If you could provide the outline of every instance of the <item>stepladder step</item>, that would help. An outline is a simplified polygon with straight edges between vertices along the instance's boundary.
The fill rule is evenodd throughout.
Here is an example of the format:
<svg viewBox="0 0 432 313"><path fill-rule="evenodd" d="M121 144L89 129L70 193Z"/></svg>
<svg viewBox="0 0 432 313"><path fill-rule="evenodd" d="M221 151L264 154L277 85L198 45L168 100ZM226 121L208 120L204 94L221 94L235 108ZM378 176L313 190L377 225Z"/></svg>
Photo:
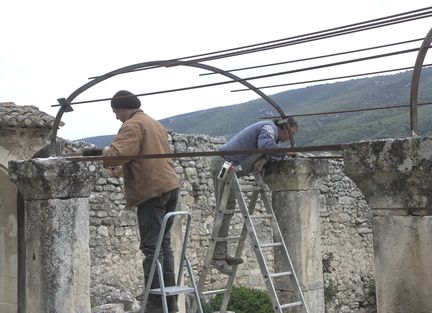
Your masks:
<svg viewBox="0 0 432 313"><path fill-rule="evenodd" d="M272 278L276 278L288 276L292 275L294 273L291 271L288 271L284 272L274 273L270 274L271 279Z"/></svg>
<svg viewBox="0 0 432 313"><path fill-rule="evenodd" d="M232 241L238 241L242 239L244 239L244 237L240 236L232 236L230 237L220 237L213 239L217 242Z"/></svg>
<svg viewBox="0 0 432 313"><path fill-rule="evenodd" d="M225 293L226 289L217 289L219 290L214 290L203 292L202 294L206 296L218 294L222 294Z"/></svg>
<svg viewBox="0 0 432 313"><path fill-rule="evenodd" d="M303 305L303 302L302 301L298 301L296 302L289 303L281 305L280 304L281 309L283 309L291 307L299 306Z"/></svg>
<svg viewBox="0 0 432 313"><path fill-rule="evenodd" d="M164 288L164 292L167 296L174 295L185 294L194 292L194 288L185 286L170 286ZM153 289L150 289L149 292L151 294L163 295L163 291L160 289L162 288L157 288Z"/></svg>
<svg viewBox="0 0 432 313"><path fill-rule="evenodd" d="M260 247L263 248L269 248L282 246L282 243L280 242L274 242L270 243L260 244Z"/></svg>

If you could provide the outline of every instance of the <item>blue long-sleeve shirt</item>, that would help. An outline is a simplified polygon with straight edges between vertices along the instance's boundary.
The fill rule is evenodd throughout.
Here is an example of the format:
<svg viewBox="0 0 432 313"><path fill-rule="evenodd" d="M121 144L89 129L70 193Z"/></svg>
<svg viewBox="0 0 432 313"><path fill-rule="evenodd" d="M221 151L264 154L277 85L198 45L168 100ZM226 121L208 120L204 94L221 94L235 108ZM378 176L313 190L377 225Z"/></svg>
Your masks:
<svg viewBox="0 0 432 313"><path fill-rule="evenodd" d="M277 144L278 136L278 128L273 121L267 121L261 121L253 124L245 128L234 136L226 143L220 146L219 151L250 149L263 148L278 148L281 146ZM240 155L226 155L225 159L236 164L240 164L240 162L250 157L250 155L244 154ZM279 153L273 154L265 155L268 160L279 160L284 157L287 153ZM256 161L261 155L256 155L254 157Z"/></svg>

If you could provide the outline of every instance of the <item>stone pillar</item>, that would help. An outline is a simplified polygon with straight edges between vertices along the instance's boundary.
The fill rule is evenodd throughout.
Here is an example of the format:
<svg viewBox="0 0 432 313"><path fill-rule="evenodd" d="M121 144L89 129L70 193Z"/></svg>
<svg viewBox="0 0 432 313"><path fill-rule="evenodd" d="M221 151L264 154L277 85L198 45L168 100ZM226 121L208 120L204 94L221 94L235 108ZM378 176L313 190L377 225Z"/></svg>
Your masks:
<svg viewBox="0 0 432 313"><path fill-rule="evenodd" d="M432 138L410 138L381 140L355 143L344 146L345 172L360 188L373 212L373 234L378 313L403 313L412 312L421 313L432 312Z"/></svg>
<svg viewBox="0 0 432 313"><path fill-rule="evenodd" d="M25 201L26 281L26 304L27 312L38 313L56 312L69 313L90 313L90 268L89 245L89 204L87 198L93 188L95 175L95 166L88 163L71 162L60 159L34 159L23 161L9 161L9 174L11 179L17 186Z"/></svg>
<svg viewBox="0 0 432 313"><path fill-rule="evenodd" d="M273 207L285 242L287 247L310 313L324 313L324 292L321 251L319 185L320 179L328 173L328 160L318 159L294 158L271 164L266 171L265 181L271 190ZM295 301L287 296L280 300L282 304ZM279 262L286 262L275 257L275 266L284 268ZM305 312L302 308L294 312Z"/></svg>

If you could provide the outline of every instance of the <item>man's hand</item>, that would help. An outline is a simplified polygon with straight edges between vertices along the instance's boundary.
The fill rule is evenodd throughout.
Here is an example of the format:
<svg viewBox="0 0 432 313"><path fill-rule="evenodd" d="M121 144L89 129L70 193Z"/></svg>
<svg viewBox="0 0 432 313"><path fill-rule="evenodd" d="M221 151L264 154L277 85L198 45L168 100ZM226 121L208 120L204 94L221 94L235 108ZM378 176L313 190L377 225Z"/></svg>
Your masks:
<svg viewBox="0 0 432 313"><path fill-rule="evenodd" d="M262 170L264 166L267 162L267 159L264 157L263 157L259 159L254 163L254 172L258 172L262 171Z"/></svg>
<svg viewBox="0 0 432 313"><path fill-rule="evenodd" d="M98 156L102 155L103 151L102 149L93 147L91 148L87 148L82 151L82 155L85 156Z"/></svg>
<svg viewBox="0 0 432 313"><path fill-rule="evenodd" d="M107 168L111 175L117 178L121 177L123 175L123 171L121 166L116 166L118 167L109 167Z"/></svg>

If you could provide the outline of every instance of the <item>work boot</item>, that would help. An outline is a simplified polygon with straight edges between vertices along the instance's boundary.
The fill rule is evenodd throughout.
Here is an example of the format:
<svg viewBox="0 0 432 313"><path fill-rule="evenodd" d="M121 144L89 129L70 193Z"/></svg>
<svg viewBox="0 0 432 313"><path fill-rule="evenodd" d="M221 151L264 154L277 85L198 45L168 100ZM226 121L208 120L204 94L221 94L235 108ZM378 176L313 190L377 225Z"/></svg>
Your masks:
<svg viewBox="0 0 432 313"><path fill-rule="evenodd" d="M229 265L236 265L241 264L243 263L243 259L240 257L233 257L229 255L226 255L225 258L226 263Z"/></svg>
<svg viewBox="0 0 432 313"><path fill-rule="evenodd" d="M167 296L167 301L169 313L175 313L179 311L177 301L177 296L169 296L168 298Z"/></svg>
<svg viewBox="0 0 432 313"><path fill-rule="evenodd" d="M145 313L163 313L163 308L162 301L160 296L153 295L149 295L149 297L153 296L159 298L152 301L148 301L146 305ZM177 296L168 296L167 298L168 310L169 313L174 313L178 312L177 300ZM142 308L141 304L140 307L137 311L133 311L133 313L141 313L142 309Z"/></svg>
<svg viewBox="0 0 432 313"><path fill-rule="evenodd" d="M226 260L224 259L214 259L211 261L211 265L217 270L221 273L229 276L230 275L232 274L233 270L231 266L227 264Z"/></svg>
<svg viewBox="0 0 432 313"><path fill-rule="evenodd" d="M145 309L145 313L163 313L163 309L161 300L160 300L160 296L153 295L149 295L149 300L151 300L147 302ZM151 296L155 297L152 299L150 299ZM156 299L156 297L159 298L159 299Z"/></svg>

